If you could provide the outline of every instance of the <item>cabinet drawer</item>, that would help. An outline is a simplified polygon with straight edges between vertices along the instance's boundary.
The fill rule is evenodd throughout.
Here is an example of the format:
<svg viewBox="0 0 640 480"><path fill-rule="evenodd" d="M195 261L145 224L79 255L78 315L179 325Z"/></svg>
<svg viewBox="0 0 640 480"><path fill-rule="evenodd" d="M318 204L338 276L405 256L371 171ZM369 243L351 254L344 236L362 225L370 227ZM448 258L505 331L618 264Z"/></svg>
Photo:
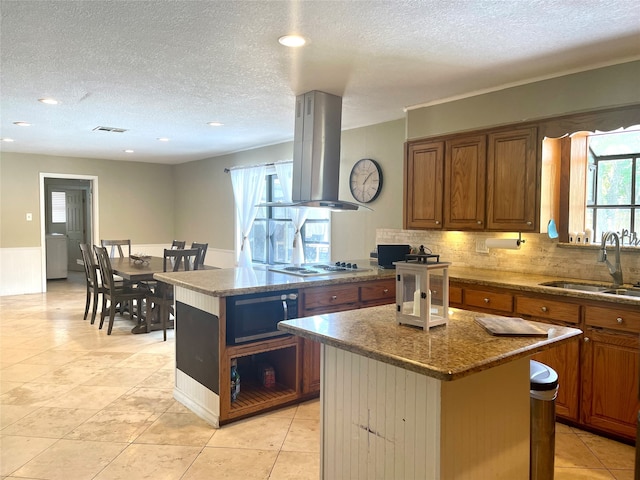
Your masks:
<svg viewBox="0 0 640 480"><path fill-rule="evenodd" d="M452 304L456 304L461 305L462 303L462 288L460 287L454 286L450 286L449 289L449 303Z"/></svg>
<svg viewBox="0 0 640 480"><path fill-rule="evenodd" d="M360 297L361 301L369 303L374 302L381 304L392 303L395 301L395 285L396 281L395 278L392 279L370 282L360 287Z"/></svg>
<svg viewBox="0 0 640 480"><path fill-rule="evenodd" d="M560 301L545 299L516 296L516 314L525 315L555 321L559 321L577 324L580 320L580 306L576 304L567 303Z"/></svg>
<svg viewBox="0 0 640 480"><path fill-rule="evenodd" d="M585 321L586 325L600 327L609 329L636 333L640 333L640 312L634 311L603 307L585 306Z"/></svg>
<svg viewBox="0 0 640 480"><path fill-rule="evenodd" d="M357 304L359 300L359 286L340 286L334 287L328 286L326 287L309 288L304 290L304 304L303 309L308 310L326 307L332 307L338 305Z"/></svg>
<svg viewBox="0 0 640 480"><path fill-rule="evenodd" d="M486 291L465 289L464 294L464 302L466 306L483 308L511 313L513 310L513 297L511 294L490 292Z"/></svg>

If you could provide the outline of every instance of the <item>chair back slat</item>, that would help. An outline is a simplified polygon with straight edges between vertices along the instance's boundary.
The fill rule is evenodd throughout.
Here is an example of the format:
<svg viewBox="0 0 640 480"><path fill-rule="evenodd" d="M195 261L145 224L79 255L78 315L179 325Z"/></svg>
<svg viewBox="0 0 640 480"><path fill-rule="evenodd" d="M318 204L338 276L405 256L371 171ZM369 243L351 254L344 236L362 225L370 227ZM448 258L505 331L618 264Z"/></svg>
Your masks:
<svg viewBox="0 0 640 480"><path fill-rule="evenodd" d="M173 240L172 244L171 249L184 249L186 244L186 241Z"/></svg>
<svg viewBox="0 0 640 480"><path fill-rule="evenodd" d="M115 282L112 268L109 256L106 247L94 246L95 253L98 260L98 264L101 274L103 285L104 288L111 292L115 289Z"/></svg>
<svg viewBox="0 0 640 480"><path fill-rule="evenodd" d="M79 245L81 252L87 282L92 286L98 286L97 278L96 265L95 258L93 252L87 244L80 243Z"/></svg>
<svg viewBox="0 0 640 480"><path fill-rule="evenodd" d="M208 243L201 243L193 242L191 246L191 248L198 248L200 251L198 263L200 265L204 265L204 261L206 254L208 246Z"/></svg>
<svg viewBox="0 0 640 480"><path fill-rule="evenodd" d="M164 254L163 269L165 272L170 271L178 271L182 270L186 271L193 270L197 270L199 266L198 262L199 254L199 249L194 248L192 249L164 249Z"/></svg>
<svg viewBox="0 0 640 480"><path fill-rule="evenodd" d="M102 239L101 242L101 247L110 247L109 258L115 258L116 250L120 258L124 258L124 253L122 247L127 245L128 249L128 257L132 256L131 255L131 240L106 240Z"/></svg>

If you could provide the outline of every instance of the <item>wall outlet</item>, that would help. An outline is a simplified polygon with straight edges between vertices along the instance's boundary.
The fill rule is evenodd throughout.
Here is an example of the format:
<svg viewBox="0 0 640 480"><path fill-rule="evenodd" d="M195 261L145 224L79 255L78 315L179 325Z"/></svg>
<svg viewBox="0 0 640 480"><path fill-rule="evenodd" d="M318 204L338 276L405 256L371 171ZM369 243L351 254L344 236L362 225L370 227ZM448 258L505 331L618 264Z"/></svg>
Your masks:
<svg viewBox="0 0 640 480"><path fill-rule="evenodd" d="M489 249L487 248L485 239L476 239L476 252L479 253L484 253L488 254L489 253Z"/></svg>

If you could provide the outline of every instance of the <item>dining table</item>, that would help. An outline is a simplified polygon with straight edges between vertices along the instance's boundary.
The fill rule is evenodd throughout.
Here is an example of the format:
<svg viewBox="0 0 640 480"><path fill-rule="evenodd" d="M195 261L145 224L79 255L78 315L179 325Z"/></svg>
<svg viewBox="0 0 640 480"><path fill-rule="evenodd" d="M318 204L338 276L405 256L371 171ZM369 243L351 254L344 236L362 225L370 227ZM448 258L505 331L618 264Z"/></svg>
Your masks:
<svg viewBox="0 0 640 480"><path fill-rule="evenodd" d="M142 259L138 258L124 257L115 257L110 259L112 268L114 274L119 276L128 282L135 283L152 282L156 282L152 276L156 273L160 273L164 272L164 257L147 256ZM162 329L161 323L151 323L147 326L144 318L140 318L137 325L132 328L132 333L147 333L151 331ZM200 265L197 270L210 270L219 268L206 265ZM173 322L169 321L169 328L173 328Z"/></svg>

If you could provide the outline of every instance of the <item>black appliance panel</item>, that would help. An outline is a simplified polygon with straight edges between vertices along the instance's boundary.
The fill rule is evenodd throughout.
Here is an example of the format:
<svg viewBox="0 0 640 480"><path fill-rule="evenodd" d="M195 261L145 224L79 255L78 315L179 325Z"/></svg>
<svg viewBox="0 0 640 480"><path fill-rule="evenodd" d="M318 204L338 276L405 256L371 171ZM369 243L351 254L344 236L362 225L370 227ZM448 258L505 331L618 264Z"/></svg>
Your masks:
<svg viewBox="0 0 640 480"><path fill-rule="evenodd" d="M176 364L177 368L213 392L219 395L219 320L217 316L180 302L176 302Z"/></svg>

